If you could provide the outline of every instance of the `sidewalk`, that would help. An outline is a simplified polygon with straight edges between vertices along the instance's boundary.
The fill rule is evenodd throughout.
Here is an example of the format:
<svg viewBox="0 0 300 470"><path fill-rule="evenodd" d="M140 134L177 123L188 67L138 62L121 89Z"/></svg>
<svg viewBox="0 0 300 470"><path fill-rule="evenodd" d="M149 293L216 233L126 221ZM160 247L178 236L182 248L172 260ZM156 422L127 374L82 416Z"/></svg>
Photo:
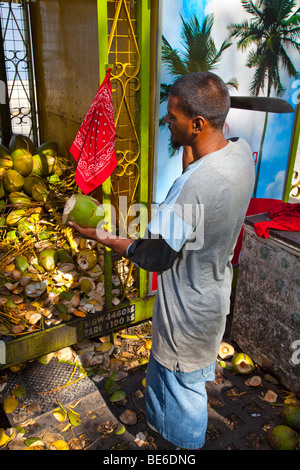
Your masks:
<svg viewBox="0 0 300 470"><path fill-rule="evenodd" d="M46 393L67 383L74 370L74 365L58 362L55 357L46 366L35 361L27 364L26 368L18 373L9 373L6 387L0 392L0 403L17 385L25 387L26 393L24 397L18 398L20 405L16 411L8 414L0 413L0 427L6 429L20 423L26 431L21 442L23 446L24 438L42 438L49 432L58 434L67 444L69 449L104 450L125 450L171 451L177 448L148 428L145 417L144 406L144 387L142 382L146 375L146 366L142 366L134 370L122 373L116 378L119 388L127 394L124 402L110 403L110 397L105 388L107 377L99 375L93 378L84 377L72 385L50 393ZM243 384L248 376L236 375L217 364L215 381L207 384L209 418L206 443L203 450L271 450L265 439L266 433L271 426L282 423L279 414L283 400L287 393L281 386L270 383L262 375L262 385L256 389ZM53 415L53 410L59 407L59 403L66 409L76 412L81 422L78 426L71 426L66 430L67 420L60 423ZM263 395L270 389L278 393L277 407L263 401ZM127 424L123 428L122 415L126 410L130 410L130 416L136 419L135 424ZM142 441L137 442L138 432L144 444L139 447ZM77 371L71 380L79 378ZM8 450L12 442L1 449ZM254 374L260 373L257 369ZM125 431L119 434L118 430Z"/></svg>

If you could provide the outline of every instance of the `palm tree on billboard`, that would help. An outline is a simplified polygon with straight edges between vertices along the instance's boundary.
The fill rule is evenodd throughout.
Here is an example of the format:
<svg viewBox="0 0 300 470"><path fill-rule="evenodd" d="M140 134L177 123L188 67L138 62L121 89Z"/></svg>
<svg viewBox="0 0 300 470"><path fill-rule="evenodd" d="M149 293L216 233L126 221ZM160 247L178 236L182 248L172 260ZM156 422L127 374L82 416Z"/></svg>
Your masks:
<svg viewBox="0 0 300 470"><path fill-rule="evenodd" d="M255 2L251 0L241 0L242 5L247 12L253 16L250 20L245 20L241 23L232 24L228 27L230 32L230 37L238 37L237 45L238 49L245 50L249 47L247 67L254 69L254 74L249 90L252 95L258 96L260 92L266 91L268 98L273 90L279 98L285 91L281 83L280 74L281 67L288 72L289 76L294 78L298 78L298 73L288 53L293 50L300 52L300 45L299 41L300 33L300 7L295 12L296 1L292 0L256 0ZM256 198L261 162L264 142L268 120L268 113L266 113L257 163L256 177L253 195Z"/></svg>
<svg viewBox="0 0 300 470"><path fill-rule="evenodd" d="M182 50L173 49L167 40L165 36L162 36L162 61L165 65L167 70L175 79L185 74L202 71L212 71L217 67L221 59L223 52L233 44L227 39L225 39L218 50L211 35L214 19L213 13L205 16L201 26L195 14L187 21L181 16L182 25L181 34L181 38ZM161 83L160 104L168 100L170 84ZM237 79L233 78L227 84L228 87L238 88ZM173 148L169 144L169 155L173 156L175 152ZM166 124L163 116L160 120L160 126L162 127Z"/></svg>

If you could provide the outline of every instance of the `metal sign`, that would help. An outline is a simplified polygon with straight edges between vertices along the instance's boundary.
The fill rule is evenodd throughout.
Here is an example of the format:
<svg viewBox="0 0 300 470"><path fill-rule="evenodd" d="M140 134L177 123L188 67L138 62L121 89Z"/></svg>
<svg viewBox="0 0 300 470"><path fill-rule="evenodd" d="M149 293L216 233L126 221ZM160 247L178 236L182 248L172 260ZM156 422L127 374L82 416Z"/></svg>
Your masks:
<svg viewBox="0 0 300 470"><path fill-rule="evenodd" d="M107 312L105 311L93 314L89 314L87 318L83 321L83 334L84 338L89 338L99 334L103 335L111 330L117 329L123 326L127 326L135 321L135 304L126 306L122 305L119 309Z"/></svg>

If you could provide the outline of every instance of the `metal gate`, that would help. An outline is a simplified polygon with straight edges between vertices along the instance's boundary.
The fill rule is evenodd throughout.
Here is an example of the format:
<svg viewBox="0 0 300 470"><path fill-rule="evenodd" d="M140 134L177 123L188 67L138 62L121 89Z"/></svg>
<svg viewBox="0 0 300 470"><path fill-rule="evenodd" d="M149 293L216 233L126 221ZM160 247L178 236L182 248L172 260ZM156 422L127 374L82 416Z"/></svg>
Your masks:
<svg viewBox="0 0 300 470"><path fill-rule="evenodd" d="M155 67L151 67L155 61L156 17L155 13L158 3L145 0L97 0L99 55L99 83L103 81L108 67L112 68L111 79L116 130L116 150L118 165L112 175L103 184L101 190L102 203L110 207L110 225L118 235L136 238L142 235L148 222L148 214L151 203L151 172L153 157L153 134L150 115L153 121L155 89ZM154 295L148 295L149 274L135 266L127 260L118 257L107 248L104 253L105 304L104 309L100 312L34 333L29 334L6 342L6 365L24 362L33 358L75 343L84 338L103 336L110 332L151 318L154 299ZM116 299L114 294L116 277L123 294ZM111 217L116 212L116 218Z"/></svg>

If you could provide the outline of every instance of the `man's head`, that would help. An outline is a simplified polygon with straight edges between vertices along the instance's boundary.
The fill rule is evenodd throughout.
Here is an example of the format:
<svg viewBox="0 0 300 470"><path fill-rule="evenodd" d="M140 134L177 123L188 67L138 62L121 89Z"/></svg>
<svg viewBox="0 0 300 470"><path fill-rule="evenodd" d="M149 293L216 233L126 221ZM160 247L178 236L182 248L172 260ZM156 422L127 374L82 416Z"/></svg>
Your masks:
<svg viewBox="0 0 300 470"><path fill-rule="evenodd" d="M212 127L222 129L230 107L230 97L227 87L221 78L210 72L197 72L182 76L174 82L170 90L170 95L178 97L180 101L180 105L183 111L191 117L202 116L209 122Z"/></svg>
<svg viewBox="0 0 300 470"><path fill-rule="evenodd" d="M172 142L175 149L183 145L189 145L186 141L181 141L183 136L179 135L176 128L177 136L173 135L172 122L172 108L182 112L187 121L194 118L194 126L201 125L201 123L197 122L196 118L200 116L212 129L222 131L226 117L230 108L230 98L227 87L221 78L210 72L198 72L185 75L176 80L170 89L170 95L168 105L168 114L165 119L169 124L172 135ZM184 134L188 134L189 128L184 129L181 122L181 130ZM177 119L180 114L175 113Z"/></svg>

